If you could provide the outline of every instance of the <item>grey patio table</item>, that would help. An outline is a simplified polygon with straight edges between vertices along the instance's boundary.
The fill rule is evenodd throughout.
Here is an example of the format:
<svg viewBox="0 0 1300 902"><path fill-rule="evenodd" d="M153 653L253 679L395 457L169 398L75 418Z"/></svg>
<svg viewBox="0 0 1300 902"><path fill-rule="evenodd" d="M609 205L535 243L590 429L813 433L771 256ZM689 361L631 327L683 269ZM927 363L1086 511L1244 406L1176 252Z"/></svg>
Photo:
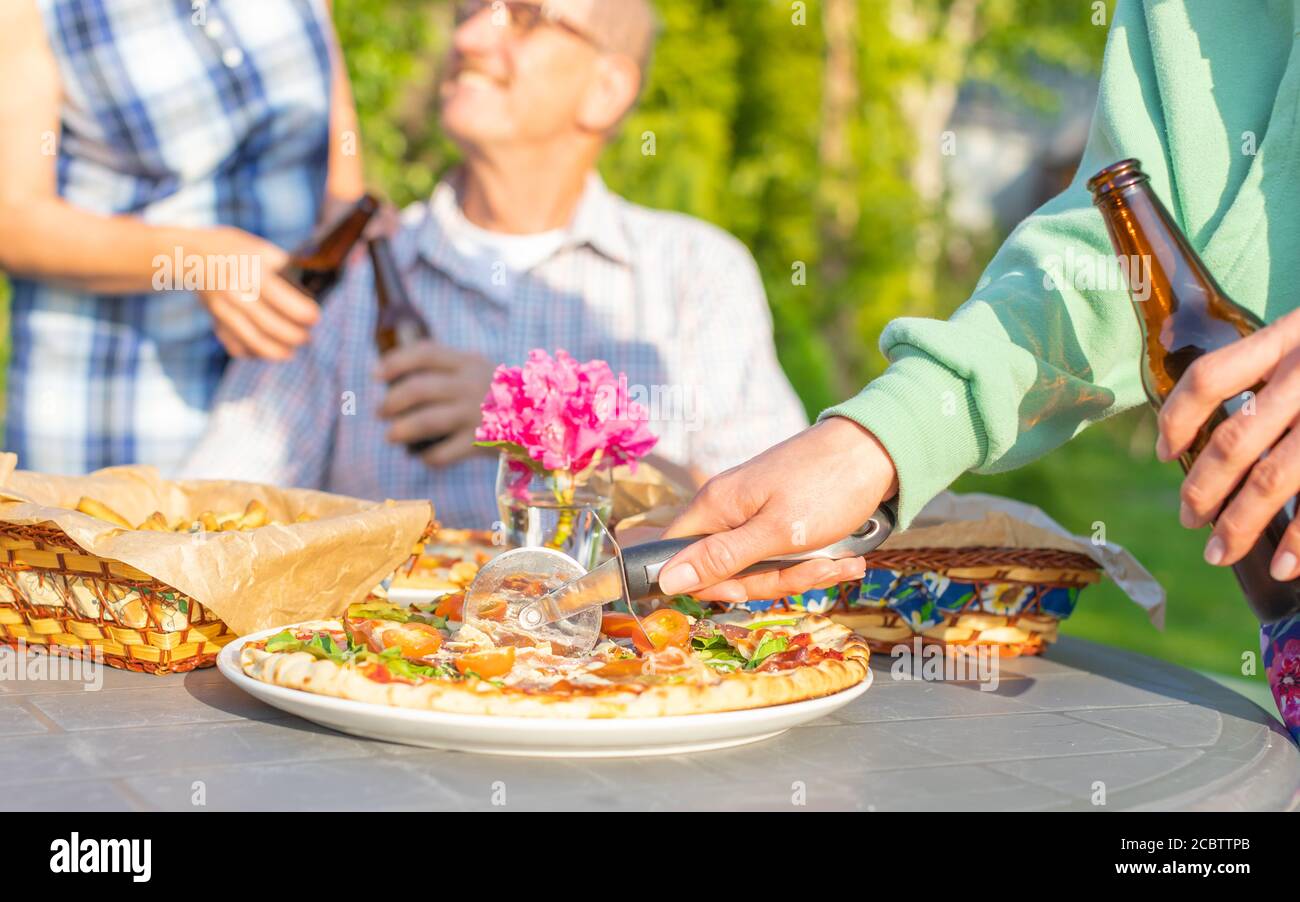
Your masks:
<svg viewBox="0 0 1300 902"><path fill-rule="evenodd" d="M887 657L876 655L874 687L835 715L757 744L688 756L628 759L566 760L493 757L398 746L338 734L261 704L226 681L215 669L163 677L104 669L102 690L86 692L81 682L10 680L0 684L0 809L132 809L245 810L347 807L350 799L367 809L472 809L561 810L656 809L900 810L1077 809L1195 809L1286 809L1300 806L1300 753L1267 713L1243 697L1180 667L1091 642L1064 637L1045 657L1004 660L997 691L983 691L974 683L895 680Z"/></svg>

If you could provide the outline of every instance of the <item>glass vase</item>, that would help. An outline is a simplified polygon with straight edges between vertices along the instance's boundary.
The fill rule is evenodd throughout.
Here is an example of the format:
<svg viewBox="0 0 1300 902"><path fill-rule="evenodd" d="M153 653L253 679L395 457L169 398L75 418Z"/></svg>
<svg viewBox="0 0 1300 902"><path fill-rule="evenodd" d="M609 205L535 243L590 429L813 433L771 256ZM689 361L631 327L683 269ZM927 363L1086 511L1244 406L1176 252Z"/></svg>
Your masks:
<svg viewBox="0 0 1300 902"><path fill-rule="evenodd" d="M613 508L613 482L608 470L579 475L566 471L535 472L506 453L500 456L496 485L496 497L508 545L515 547L546 547L562 551L589 570L599 564L605 535L600 522L608 524Z"/></svg>

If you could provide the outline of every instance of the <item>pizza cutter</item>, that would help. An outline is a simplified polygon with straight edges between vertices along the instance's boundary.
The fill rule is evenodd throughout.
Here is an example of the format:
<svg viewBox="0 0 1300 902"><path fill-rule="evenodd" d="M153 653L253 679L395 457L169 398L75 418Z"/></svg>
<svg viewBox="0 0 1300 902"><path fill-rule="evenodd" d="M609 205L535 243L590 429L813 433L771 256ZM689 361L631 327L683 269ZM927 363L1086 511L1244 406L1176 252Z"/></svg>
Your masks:
<svg viewBox="0 0 1300 902"><path fill-rule="evenodd" d="M558 652L578 653L593 647L599 634L601 611L597 608L551 624L525 631L519 624L518 613L539 597L580 577L588 571L573 558L560 551L543 547L524 547L506 551L495 557L481 568L466 591L463 605L462 622L487 633L499 645L549 641Z"/></svg>
<svg viewBox="0 0 1300 902"><path fill-rule="evenodd" d="M599 639L602 610L606 604L624 599L630 602L658 594L658 576L665 564L675 555L701 538L697 536L646 543L622 549L614 542L615 556L588 572L568 555L547 548L523 548L503 553L483 567L465 595L463 622L485 630L500 643L514 639L548 641L561 653L578 654L591 649ZM818 549L775 557L747 567L740 575L780 570L808 560L860 557L878 547L894 529L897 515L894 503L885 503L859 530L842 540Z"/></svg>

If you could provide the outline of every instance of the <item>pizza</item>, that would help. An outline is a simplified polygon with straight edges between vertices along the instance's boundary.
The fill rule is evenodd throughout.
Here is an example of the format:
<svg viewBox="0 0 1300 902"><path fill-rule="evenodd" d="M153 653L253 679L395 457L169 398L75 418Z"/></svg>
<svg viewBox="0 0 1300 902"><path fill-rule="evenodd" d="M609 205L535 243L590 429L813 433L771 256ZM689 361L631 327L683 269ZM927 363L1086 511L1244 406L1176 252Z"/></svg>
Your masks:
<svg viewBox="0 0 1300 902"><path fill-rule="evenodd" d="M777 705L829 695L862 682L868 675L869 650L863 639L825 616L802 613L776 619L746 614L744 621L711 619L674 607L662 607L638 621L631 614L606 613L599 643L589 652L577 656L557 654L550 644L528 642L517 634L493 636L491 623L476 626L459 623L463 592L424 605L402 606L378 599L351 606L343 619L299 624L241 648L241 667L248 676L274 685L375 704L461 714L564 718L639 718L697 714Z"/></svg>

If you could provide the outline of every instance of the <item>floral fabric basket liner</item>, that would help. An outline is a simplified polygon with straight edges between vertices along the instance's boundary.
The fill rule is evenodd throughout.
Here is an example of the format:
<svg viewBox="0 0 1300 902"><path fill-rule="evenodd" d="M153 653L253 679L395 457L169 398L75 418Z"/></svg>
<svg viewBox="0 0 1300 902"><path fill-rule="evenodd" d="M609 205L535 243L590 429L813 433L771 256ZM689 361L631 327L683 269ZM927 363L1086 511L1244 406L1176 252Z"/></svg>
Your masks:
<svg viewBox="0 0 1300 902"><path fill-rule="evenodd" d="M335 615L363 598L404 560L432 524L432 506L427 502L375 503L318 492L230 482L169 482L147 467L112 468L82 477L61 477L16 471L16 456L0 454L0 644L25 645L63 654L90 655L116 667L162 674L213 665L217 652L235 636L284 623ZM83 495L97 499L137 524L157 509L169 517L196 516L200 511L242 509L250 500L260 500L282 524L244 532L169 533L123 529L73 510ZM302 513L314 518L309 522L292 522Z"/></svg>
<svg viewBox="0 0 1300 902"><path fill-rule="evenodd" d="M1151 575L1123 547L1072 535L1034 506L992 495L943 493L926 506L907 531L896 534L867 558L868 571L862 580L771 602L752 602L742 606L751 610L805 610L826 613L858 630L875 650L886 652L920 638L924 644L959 648L995 645L1002 655L1038 654L1057 637L1057 624L1072 615L1081 591L1106 573L1141 607L1157 628L1163 628L1165 593Z"/></svg>

